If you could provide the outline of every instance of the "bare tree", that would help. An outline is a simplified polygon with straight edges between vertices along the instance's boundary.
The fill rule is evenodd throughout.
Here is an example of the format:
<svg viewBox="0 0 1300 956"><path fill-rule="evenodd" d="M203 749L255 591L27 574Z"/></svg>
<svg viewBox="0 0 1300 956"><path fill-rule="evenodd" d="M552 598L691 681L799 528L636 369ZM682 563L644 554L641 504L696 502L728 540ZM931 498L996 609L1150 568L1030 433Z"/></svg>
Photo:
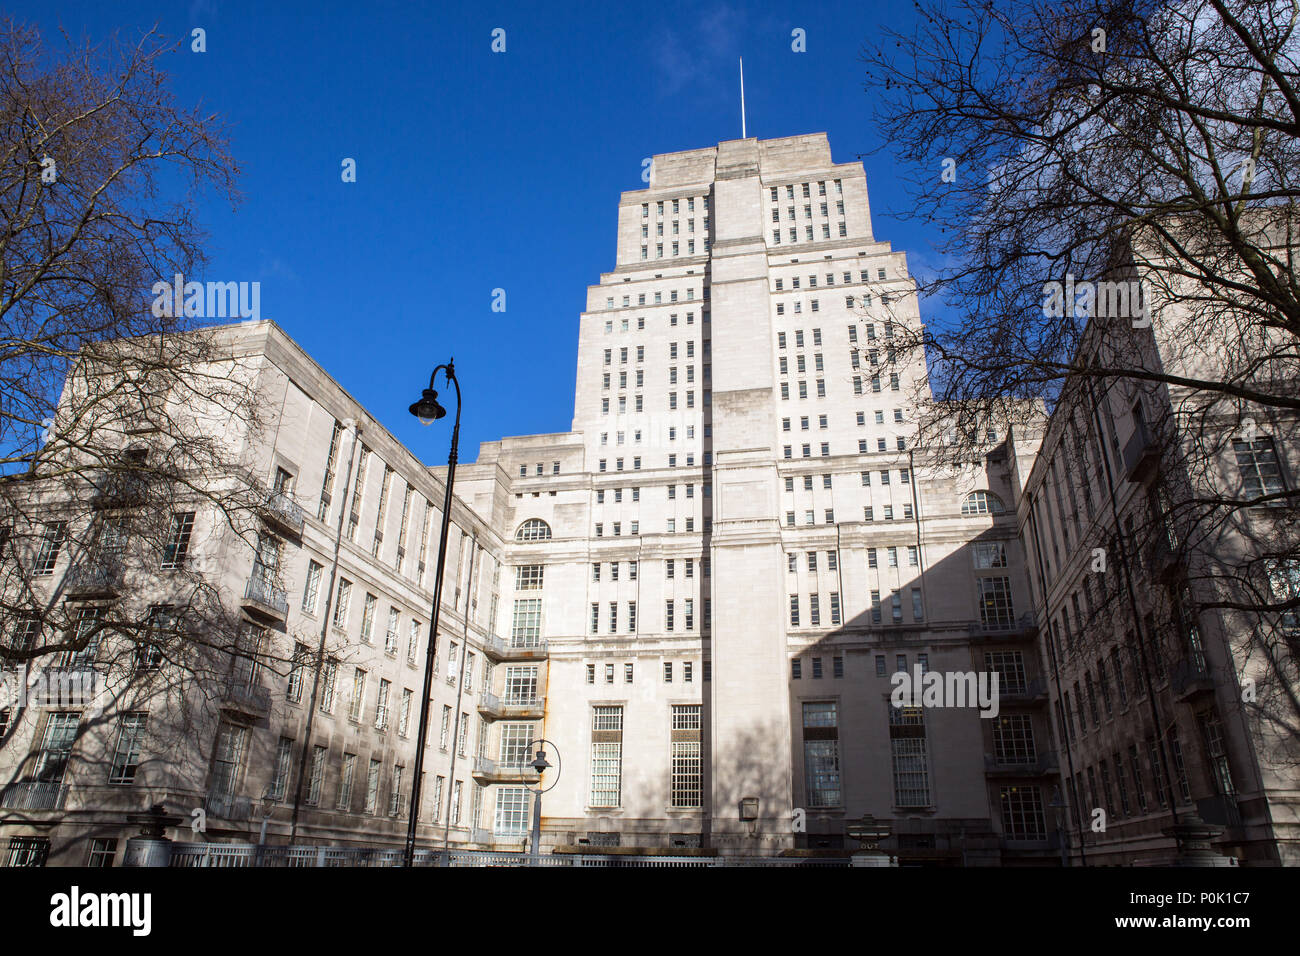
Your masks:
<svg viewBox="0 0 1300 956"><path fill-rule="evenodd" d="M36 30L6 21L0 29L0 499L0 666L76 668L94 660L108 669L113 697L163 693L180 707L193 696L181 692L194 677L226 677L235 655L258 653L249 631L225 606L213 573L220 565L200 539L229 543L231 533L255 543L255 484L240 456L258 424L255 375L224 345L220 331L204 329L181 308L160 308L157 285L203 269L202 234L195 221L196 200L208 190L235 202L237 169L218 119L177 106L161 64L171 47L152 31L133 44L47 46Z"/></svg>

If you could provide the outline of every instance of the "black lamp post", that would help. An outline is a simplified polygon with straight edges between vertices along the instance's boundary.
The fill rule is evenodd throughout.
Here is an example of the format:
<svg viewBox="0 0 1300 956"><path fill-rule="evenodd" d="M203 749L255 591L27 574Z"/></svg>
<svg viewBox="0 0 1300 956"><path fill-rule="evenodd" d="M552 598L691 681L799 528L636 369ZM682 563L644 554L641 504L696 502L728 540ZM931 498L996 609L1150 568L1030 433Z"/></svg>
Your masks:
<svg viewBox="0 0 1300 956"><path fill-rule="evenodd" d="M404 857L404 866L413 867L418 813L420 802L424 756L427 738L433 669L448 537L453 488L458 450L458 439L461 405L461 394L454 368L454 359L443 365L439 365L430 376L429 387L423 390L421 398L408 409L422 424L427 425L446 416L447 412L437 401L437 392L433 387L438 372L443 369L447 381L456 387L457 404L449 455L438 556L435 577L430 627L427 645L411 801L409 812L408 831Z"/></svg>
<svg viewBox="0 0 1300 956"><path fill-rule="evenodd" d="M559 751L552 742L542 737L532 741L530 746L537 747L536 754L530 765L538 776L538 786L535 790L530 788L530 792L534 795L532 808L529 853L529 866L540 866L540 837L541 803L542 795L558 784L560 769L556 767L556 774L550 785L543 787L540 782L543 774L553 766L546 758L544 746L549 745L555 753L557 764L560 760Z"/></svg>

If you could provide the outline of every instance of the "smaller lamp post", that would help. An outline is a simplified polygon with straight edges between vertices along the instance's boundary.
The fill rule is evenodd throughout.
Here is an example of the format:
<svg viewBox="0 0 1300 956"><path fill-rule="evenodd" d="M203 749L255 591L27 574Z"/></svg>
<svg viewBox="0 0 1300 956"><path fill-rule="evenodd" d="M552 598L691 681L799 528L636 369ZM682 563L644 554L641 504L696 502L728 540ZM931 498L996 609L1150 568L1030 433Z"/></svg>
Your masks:
<svg viewBox="0 0 1300 956"><path fill-rule="evenodd" d="M533 797L529 854L529 866L540 866L540 832L542 795L555 787L560 777L560 758L558 748L550 741L540 738L532 742L537 748L536 754L531 764L539 779L539 786L535 789L528 788ZM546 770L551 769L552 765L546 758L543 745L549 745L555 753L557 765L555 775L549 786L541 786L541 780Z"/></svg>

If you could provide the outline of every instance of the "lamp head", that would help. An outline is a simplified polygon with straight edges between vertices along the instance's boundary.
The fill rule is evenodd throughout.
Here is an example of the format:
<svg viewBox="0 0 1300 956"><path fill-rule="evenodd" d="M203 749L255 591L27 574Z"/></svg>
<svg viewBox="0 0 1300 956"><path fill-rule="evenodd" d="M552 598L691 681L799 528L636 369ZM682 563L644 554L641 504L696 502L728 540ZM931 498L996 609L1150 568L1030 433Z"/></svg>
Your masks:
<svg viewBox="0 0 1300 956"><path fill-rule="evenodd" d="M551 766L546 759L543 749L539 746L537 753L532 765L535 771L540 775Z"/></svg>
<svg viewBox="0 0 1300 956"><path fill-rule="evenodd" d="M445 417L446 411L437 401L437 391L426 387L423 391L420 400L410 405L409 410L424 425L429 425L434 421Z"/></svg>

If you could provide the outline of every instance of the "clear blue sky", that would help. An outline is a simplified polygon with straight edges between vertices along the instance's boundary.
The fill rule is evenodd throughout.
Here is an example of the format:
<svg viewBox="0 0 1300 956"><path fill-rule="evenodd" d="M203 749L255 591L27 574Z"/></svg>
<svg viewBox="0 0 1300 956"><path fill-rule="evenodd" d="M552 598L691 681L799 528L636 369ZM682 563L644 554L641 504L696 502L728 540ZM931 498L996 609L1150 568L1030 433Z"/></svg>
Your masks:
<svg viewBox="0 0 1300 956"><path fill-rule="evenodd" d="M764 138L827 131L837 162L876 147L858 52L878 39L882 23L905 24L913 9L900 1L754 5L668 2L627 4L319 2L22 2L6 4L12 17L41 27L52 42L59 25L75 35L131 39L155 24L173 38L206 29L207 53L179 53L166 58L182 103L199 101L230 119L245 200L236 211L214 203L202 210L211 239L209 279L261 281L261 315L279 322L332 375L426 462L445 462L447 435L421 428L406 412L434 365L454 354L465 395L461 458L472 461L481 441L509 435L565 431L571 425L578 319L587 287L613 266L618 193L641 187L642 159L656 153L704 147L740 136L737 57L745 56L748 135ZM893 158L887 150L865 158L876 235L907 251L914 273L933 255L922 226L889 218L904 207ZM357 161L357 183L340 181L345 156ZM507 312L491 312L492 289L506 289ZM491 31L506 29L506 53L491 52ZM791 30L805 29L807 53L792 52Z"/></svg>

